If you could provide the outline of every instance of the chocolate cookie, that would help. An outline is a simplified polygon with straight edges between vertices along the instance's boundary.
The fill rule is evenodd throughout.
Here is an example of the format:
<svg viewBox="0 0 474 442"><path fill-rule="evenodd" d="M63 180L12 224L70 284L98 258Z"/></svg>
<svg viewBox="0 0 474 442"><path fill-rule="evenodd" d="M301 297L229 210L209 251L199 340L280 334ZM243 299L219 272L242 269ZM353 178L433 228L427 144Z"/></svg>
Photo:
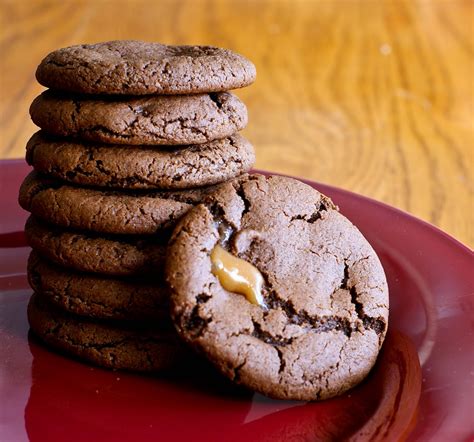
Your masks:
<svg viewBox="0 0 474 442"><path fill-rule="evenodd" d="M82 93L139 95L146 94L181 94L222 91L247 86L255 80L256 72L254 65L244 57L229 50L206 46L169 46L155 43L125 40L73 46L57 50L49 54L41 63L36 72L36 79L43 85L50 88Z"/></svg>
<svg viewBox="0 0 474 442"><path fill-rule="evenodd" d="M168 322L169 318L168 302L169 298L167 288L158 280L148 282L138 279L131 280L117 279L94 275L75 272L63 268L45 260L32 250L28 262L27 272L29 282L34 291L39 293L51 303L62 309L78 315L102 319L125 320L150 320Z"/></svg>
<svg viewBox="0 0 474 442"><path fill-rule="evenodd" d="M47 226L30 217L25 226L25 233L28 244L41 255L62 266L80 271L119 276L159 274L164 265L166 250L166 236L161 237L157 235L149 237L109 237L67 231L55 227Z"/></svg>
<svg viewBox="0 0 474 442"><path fill-rule="evenodd" d="M247 123L247 111L245 105L233 94L226 92L207 94L175 96L149 96L141 98L131 97L87 97L60 94L49 90L40 95L31 103L30 114L33 122L50 134L75 137L88 141L118 144L141 145L176 145L201 144L227 137L244 128Z"/></svg>
<svg viewBox="0 0 474 442"><path fill-rule="evenodd" d="M309 186L290 178L253 175L221 186L219 190L187 214L177 225L170 241L167 256L166 273L171 292L172 317L179 333L187 342L202 352L230 379L269 396L282 399L319 400L341 394L361 381L373 366L386 334L388 315L388 289L382 266L374 251L359 231L340 213L330 200ZM236 287L226 291L223 286L230 287L229 277ZM235 292L241 290L247 297Z"/></svg>
<svg viewBox="0 0 474 442"><path fill-rule="evenodd" d="M183 347L172 329L147 326L139 327L126 324L120 326L107 323L101 323L73 316L56 308L50 304L40 295L35 294L31 297L28 307L28 318L31 329L39 338L52 347L61 350L93 364L107 368L149 372L153 371L170 370L178 367L189 359L190 355Z"/></svg>
<svg viewBox="0 0 474 442"><path fill-rule="evenodd" d="M126 192L91 189L77 187L54 180L42 177L32 171L25 179L20 189L19 200L21 207L30 212L38 218L55 225L63 227L112 234L153 234L174 225L175 221L193 206L202 200L203 196L212 191L212 187L201 188L178 191L170 191Z"/></svg>
<svg viewBox="0 0 474 442"><path fill-rule="evenodd" d="M40 131L32 136L27 145L26 159L29 164L34 166L35 170L63 180L83 185L88 185L127 189L181 189L214 184L228 180L248 171L254 165L255 157L253 147L245 138L237 134L233 136L201 145L193 145L176 148L158 148L109 146L85 144L58 138L51 138Z"/></svg>

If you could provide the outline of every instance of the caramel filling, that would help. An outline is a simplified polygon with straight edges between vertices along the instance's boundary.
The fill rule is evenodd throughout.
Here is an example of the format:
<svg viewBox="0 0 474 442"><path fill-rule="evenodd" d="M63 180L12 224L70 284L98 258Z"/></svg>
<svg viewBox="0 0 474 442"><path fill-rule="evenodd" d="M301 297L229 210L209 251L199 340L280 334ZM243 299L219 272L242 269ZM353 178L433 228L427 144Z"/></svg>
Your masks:
<svg viewBox="0 0 474 442"><path fill-rule="evenodd" d="M265 303L262 294L263 278L258 269L248 262L231 254L219 245L216 245L212 251L210 256L212 265L212 273L218 277L220 283L225 290L243 295L246 297L249 302L265 307Z"/></svg>

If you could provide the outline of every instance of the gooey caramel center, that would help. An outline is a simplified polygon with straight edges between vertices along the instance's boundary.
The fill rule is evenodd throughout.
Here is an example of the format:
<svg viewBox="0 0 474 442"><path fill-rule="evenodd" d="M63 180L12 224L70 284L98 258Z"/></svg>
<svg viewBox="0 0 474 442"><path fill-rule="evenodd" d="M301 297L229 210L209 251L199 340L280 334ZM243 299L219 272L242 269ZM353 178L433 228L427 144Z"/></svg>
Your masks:
<svg viewBox="0 0 474 442"><path fill-rule="evenodd" d="M263 277L257 268L248 262L231 254L219 245L216 245L213 249L210 256L212 265L212 273L218 277L220 283L225 290L243 295L246 297L249 302L265 307L265 303L262 295Z"/></svg>

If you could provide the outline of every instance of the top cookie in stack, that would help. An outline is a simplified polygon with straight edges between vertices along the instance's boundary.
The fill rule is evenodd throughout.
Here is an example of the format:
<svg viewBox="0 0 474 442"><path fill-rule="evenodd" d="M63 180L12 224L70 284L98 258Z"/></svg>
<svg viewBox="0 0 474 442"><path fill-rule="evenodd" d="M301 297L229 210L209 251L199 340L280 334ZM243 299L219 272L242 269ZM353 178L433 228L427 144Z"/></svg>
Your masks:
<svg viewBox="0 0 474 442"><path fill-rule="evenodd" d="M130 304L129 299L145 299L153 292L157 300L147 299L156 317L169 319L165 312L167 300L160 288L166 243L171 229L179 218L219 184L247 172L253 165L255 157L252 145L238 133L248 123L246 106L228 90L247 86L253 82L256 74L254 65L242 56L229 50L199 46L174 46L134 41L113 41L98 44L73 46L52 52L40 64L36 73L38 81L49 89L35 99L30 108L31 119L42 129L28 141L26 160L35 169L25 180L20 191L20 204L32 214L25 228L26 237L34 250L28 268L30 283L37 294L30 306L31 327L47 342L89 359L78 348L94 348L95 342L83 342L85 333L70 331L68 336L45 336L42 325L46 324L51 300L59 310L58 317L65 313L75 315L69 322L85 329L91 318L101 321L114 320L113 328L124 322L150 320L150 310L147 306ZM161 368L161 363L142 366L134 346L126 358L94 355L94 362L116 368L150 369ZM102 296L96 287L122 287L112 295ZM117 297L124 298L124 308L117 309ZM85 292L74 294L77 280ZM69 342L76 342L76 346L70 349ZM94 304L101 303L101 309L94 308Z"/></svg>
<svg viewBox="0 0 474 442"><path fill-rule="evenodd" d="M220 92L247 86L253 83L257 74L254 65L243 56L226 49L206 46L169 46L157 43L150 43L139 41L112 41L90 45L79 45L57 50L51 53L45 58L37 69L36 76L39 83L49 88L70 92L89 94L122 95L175 95Z"/></svg>

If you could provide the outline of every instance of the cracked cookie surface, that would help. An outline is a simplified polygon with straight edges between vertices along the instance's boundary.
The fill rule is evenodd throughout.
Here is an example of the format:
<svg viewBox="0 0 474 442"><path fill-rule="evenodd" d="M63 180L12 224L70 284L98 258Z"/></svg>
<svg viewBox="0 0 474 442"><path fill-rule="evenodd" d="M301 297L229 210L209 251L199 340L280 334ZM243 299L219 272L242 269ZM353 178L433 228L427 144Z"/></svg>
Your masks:
<svg viewBox="0 0 474 442"><path fill-rule="evenodd" d="M157 43L127 40L71 46L57 50L47 55L36 70L36 77L40 84L50 88L82 93L103 94L179 94L222 91L243 87L252 83L256 76L255 66L246 58L230 50L207 46L170 46Z"/></svg>
<svg viewBox="0 0 474 442"><path fill-rule="evenodd" d="M158 279L152 281L136 278L120 279L86 273L75 272L52 263L32 251L28 260L27 272L29 284L35 292L39 293L51 303L62 309L77 315L100 319L123 320L128 321L151 320L169 323L169 295L165 284Z"/></svg>
<svg viewBox="0 0 474 442"><path fill-rule="evenodd" d="M253 166L255 159L253 146L243 137L237 134L223 139L200 145L192 145L180 147L130 147L90 144L48 136L40 131L33 135L27 145L26 160L37 171L62 180L82 185L127 189L183 189L220 183L246 172Z"/></svg>
<svg viewBox="0 0 474 442"><path fill-rule="evenodd" d="M282 399L321 400L340 394L359 383L368 373L374 364L386 333L388 317L388 289L383 269L373 249L358 230L340 213L330 200L309 186L290 178L251 175L225 184L180 220L169 242L165 272L170 289L172 318L182 338L205 355L218 369L232 380L269 396ZM218 243L234 255L249 262L259 270L264 280L263 295L266 308L248 302L244 296L225 291L212 272L210 254Z"/></svg>
<svg viewBox="0 0 474 442"><path fill-rule="evenodd" d="M32 171L21 184L19 195L19 203L21 207L43 221L62 227L111 234L154 234L168 228L172 227L180 217L196 204L200 202L205 195L213 190L213 186L192 189L172 191L157 191L137 192L87 188L82 188L56 180L43 177Z"/></svg>
<svg viewBox="0 0 474 442"><path fill-rule="evenodd" d="M179 367L192 357L180 342L172 328L156 327L116 323L112 324L79 318L58 309L49 303L40 294L33 294L28 305L28 320L31 328L36 335L47 344L56 349L66 352L90 363L107 368L149 372L165 370L172 370Z"/></svg>
<svg viewBox="0 0 474 442"><path fill-rule="evenodd" d="M123 276L146 275L159 275L164 266L167 236L161 236L156 235L148 237L122 236L104 236L65 230L45 224L30 216L25 226L25 235L28 244L41 255L53 262L62 266L80 271L108 275Z"/></svg>
<svg viewBox="0 0 474 442"><path fill-rule="evenodd" d="M247 109L237 96L227 92L193 95L130 97L94 97L67 95L48 90L35 98L30 107L30 114L34 123L52 135L67 136L94 142L135 145L177 145L200 144L227 137L244 128L247 123Z"/></svg>

